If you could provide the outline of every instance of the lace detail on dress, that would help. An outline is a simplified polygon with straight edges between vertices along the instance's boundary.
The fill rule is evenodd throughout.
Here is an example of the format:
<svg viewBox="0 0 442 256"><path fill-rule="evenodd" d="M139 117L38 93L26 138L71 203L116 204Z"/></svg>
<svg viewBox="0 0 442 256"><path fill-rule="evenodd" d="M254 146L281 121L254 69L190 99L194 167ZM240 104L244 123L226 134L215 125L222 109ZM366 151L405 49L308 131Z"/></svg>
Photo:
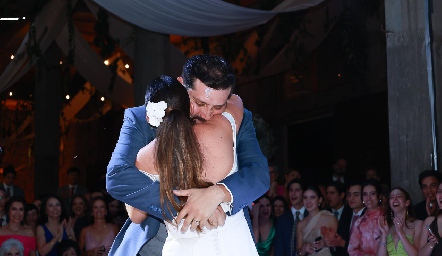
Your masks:
<svg viewBox="0 0 442 256"><path fill-rule="evenodd" d="M159 181L159 175L153 174L151 174L142 170L138 170L141 172L145 175L147 176L155 182L155 181Z"/></svg>

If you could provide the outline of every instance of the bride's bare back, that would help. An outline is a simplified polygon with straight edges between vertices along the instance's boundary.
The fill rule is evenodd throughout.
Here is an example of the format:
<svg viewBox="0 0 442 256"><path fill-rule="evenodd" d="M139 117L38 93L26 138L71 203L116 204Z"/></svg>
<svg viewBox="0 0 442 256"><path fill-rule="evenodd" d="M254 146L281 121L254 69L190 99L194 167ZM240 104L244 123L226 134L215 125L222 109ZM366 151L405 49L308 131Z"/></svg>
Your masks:
<svg viewBox="0 0 442 256"><path fill-rule="evenodd" d="M196 124L193 128L200 145L201 151L204 157L204 165L203 176L205 180L214 183L218 182L225 178L230 171L233 165L233 137L231 124L223 115L216 115L206 122ZM156 140L153 140L139 151L136 160L136 167L140 170L153 174L159 174L155 166L155 146ZM234 117L238 133L242 120L244 110L241 98L236 95L232 95L228 102L227 107L225 111L230 113Z"/></svg>

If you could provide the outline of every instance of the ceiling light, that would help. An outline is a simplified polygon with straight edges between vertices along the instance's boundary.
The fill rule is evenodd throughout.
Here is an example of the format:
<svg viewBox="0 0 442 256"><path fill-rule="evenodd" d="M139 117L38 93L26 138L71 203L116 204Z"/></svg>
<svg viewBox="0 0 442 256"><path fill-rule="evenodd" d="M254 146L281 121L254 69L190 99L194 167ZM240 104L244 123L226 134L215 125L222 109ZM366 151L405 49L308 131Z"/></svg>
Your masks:
<svg viewBox="0 0 442 256"><path fill-rule="evenodd" d="M128 69L130 67L129 64L125 64L125 68Z"/></svg>
<svg viewBox="0 0 442 256"><path fill-rule="evenodd" d="M105 60L104 63L105 65L109 65L109 61L107 60Z"/></svg>
<svg viewBox="0 0 442 256"><path fill-rule="evenodd" d="M70 98L70 96L68 95L66 95L66 99L69 100Z"/></svg>

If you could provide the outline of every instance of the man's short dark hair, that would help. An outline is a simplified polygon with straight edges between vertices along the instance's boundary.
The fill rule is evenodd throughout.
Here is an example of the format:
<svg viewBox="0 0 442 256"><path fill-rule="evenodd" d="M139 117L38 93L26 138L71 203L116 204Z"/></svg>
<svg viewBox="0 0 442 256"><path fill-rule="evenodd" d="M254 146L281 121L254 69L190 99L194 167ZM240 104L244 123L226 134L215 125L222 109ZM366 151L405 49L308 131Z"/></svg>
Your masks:
<svg viewBox="0 0 442 256"><path fill-rule="evenodd" d="M75 172L80 175L80 169L76 167L71 167L67 170L67 174L70 174L71 172Z"/></svg>
<svg viewBox="0 0 442 256"><path fill-rule="evenodd" d="M187 88L185 89L193 88L194 84L193 83L198 79L207 86L216 90L223 90L231 88L231 91L233 91L236 80L232 66L224 59L221 56L204 54L205 55L197 55L193 56L184 64L183 69L181 76L183 80L183 85Z"/></svg>
<svg viewBox="0 0 442 256"><path fill-rule="evenodd" d="M6 177L8 173L12 173L15 177L17 174L17 172L16 172L14 167L11 165L9 165L5 167L3 171L3 176Z"/></svg>
<svg viewBox="0 0 442 256"><path fill-rule="evenodd" d="M419 174L419 185L421 188L422 190L422 184L421 184L423 179L429 177L435 177L438 181L438 183L440 183L442 179L440 173L438 171L432 170L425 170Z"/></svg>
<svg viewBox="0 0 442 256"><path fill-rule="evenodd" d="M288 183L286 188L287 190L288 191L289 191L292 184L297 183L298 183L303 191L305 190L306 186L302 180L300 179L294 179L292 180Z"/></svg>
<svg viewBox="0 0 442 256"><path fill-rule="evenodd" d="M345 184L340 181L333 181L328 184L327 183L327 188L330 187L334 187L340 196L341 192L342 193L346 194L346 189Z"/></svg>

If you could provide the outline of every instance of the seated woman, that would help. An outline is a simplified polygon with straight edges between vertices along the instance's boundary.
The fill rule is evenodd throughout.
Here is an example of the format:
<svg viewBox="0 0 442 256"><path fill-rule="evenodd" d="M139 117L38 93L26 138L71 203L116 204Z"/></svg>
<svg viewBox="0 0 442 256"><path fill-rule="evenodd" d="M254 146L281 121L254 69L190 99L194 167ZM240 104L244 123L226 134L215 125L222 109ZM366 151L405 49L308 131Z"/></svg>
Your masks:
<svg viewBox="0 0 442 256"><path fill-rule="evenodd" d="M380 218L383 218L383 210L380 206L381 202L379 198L381 193L381 185L375 180L366 180L362 185L362 198L366 208L365 214L354 223L349 243L348 250L349 255L360 256L375 256L378 250L380 244L379 241L381 233L378 222Z"/></svg>
<svg viewBox="0 0 442 256"><path fill-rule="evenodd" d="M99 254L103 256L108 255L109 251L114 239L120 229L115 225L106 221L106 217L108 213L107 206L104 197L95 197L91 199L92 216L93 218L92 224L82 229L80 236L79 243L80 250L86 254L83 254L89 256L94 256Z"/></svg>
<svg viewBox="0 0 442 256"><path fill-rule="evenodd" d="M297 226L297 239L298 255L307 255L331 256L330 248L326 246L322 237L321 229L337 230L338 223L336 217L331 212L324 210L320 210L320 206L323 201L323 196L318 186L313 185L309 185L303 193L303 199L304 205L309 214L309 215L300 221Z"/></svg>
<svg viewBox="0 0 442 256"><path fill-rule="evenodd" d="M24 249L23 245L19 240L11 238L10 238L3 242L3 243L0 248L0 256L24 256Z"/></svg>
<svg viewBox="0 0 442 256"><path fill-rule="evenodd" d="M423 221L415 219L413 205L409 193L399 186L390 192L388 206L383 218L379 218L379 227L381 232L380 243L381 245L378 249L377 256L395 255L397 256L418 255L420 234Z"/></svg>
<svg viewBox="0 0 442 256"><path fill-rule="evenodd" d="M236 137L244 112L241 99L233 94L228 102L226 111L221 115L215 115L210 120L195 124L190 115L190 104L189 95L184 87L175 79L166 76L162 76L149 83L147 95L151 95L146 107L148 123L158 127L156 137L153 141L139 151L137 158L136 166L146 174L160 182L160 191L163 213L173 208L178 212L182 209L185 203L185 198L175 199L173 189L188 189L198 187L206 187L211 183L215 183L237 171L236 160ZM177 223L173 220L166 219L165 223L168 231L168 236L163 248L163 255L206 255L213 252L219 255L258 255L243 210L234 215L226 216L225 225L212 230L202 229L194 230L200 225L196 219L191 223L191 228L182 233L181 228L182 223ZM230 91L222 90L216 90L206 87L204 97L215 97L226 99ZM146 216L135 209L129 207L128 211L130 219L135 223L143 220ZM224 192L217 186L212 187L220 192L220 198L224 198ZM226 204L223 209L228 212L230 207Z"/></svg>
<svg viewBox="0 0 442 256"><path fill-rule="evenodd" d="M423 256L437 256L442 255L442 211L440 210L436 216L430 216L426 218L422 226L420 238L420 247L418 255ZM436 197L439 209L441 209L442 209L442 183L440 183L437 192Z"/></svg>
<svg viewBox="0 0 442 256"><path fill-rule="evenodd" d="M0 245L7 240L13 238L19 241L23 244L24 250L24 255L27 256L31 255L32 256L37 255L35 254L36 246L36 240L34 232L31 228L22 224L25 214L25 210L27 203L22 197L18 196L13 196L7 201L5 208L7 216L9 221L8 224L0 228Z"/></svg>
<svg viewBox="0 0 442 256"><path fill-rule="evenodd" d="M265 194L256 200L252 208L252 228L257 250L260 256L264 256L273 255L273 242L275 234L275 228L273 219L271 201L269 196Z"/></svg>

